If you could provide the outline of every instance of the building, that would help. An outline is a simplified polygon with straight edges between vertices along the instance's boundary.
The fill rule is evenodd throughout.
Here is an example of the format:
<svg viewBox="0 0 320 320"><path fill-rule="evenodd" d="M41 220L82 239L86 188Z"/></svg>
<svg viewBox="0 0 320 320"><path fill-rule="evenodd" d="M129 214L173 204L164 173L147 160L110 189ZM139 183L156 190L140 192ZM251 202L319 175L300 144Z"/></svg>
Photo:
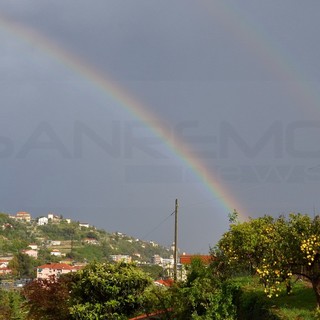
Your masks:
<svg viewBox="0 0 320 320"><path fill-rule="evenodd" d="M154 283L156 286L163 287L170 287L172 286L174 282L173 279L169 278L167 279L163 279L155 280Z"/></svg>
<svg viewBox="0 0 320 320"><path fill-rule="evenodd" d="M89 228L90 227L89 223L79 223L79 227Z"/></svg>
<svg viewBox="0 0 320 320"><path fill-rule="evenodd" d="M61 274L65 274L78 271L80 269L77 267L71 266L67 264L61 263L49 263L37 267L37 279L48 279L52 277L58 278Z"/></svg>
<svg viewBox="0 0 320 320"><path fill-rule="evenodd" d="M151 263L154 264L160 265L162 263L162 259L161 256L156 254L156 255L153 256L151 260Z"/></svg>
<svg viewBox="0 0 320 320"><path fill-rule="evenodd" d="M132 259L132 257L128 255L122 255L118 254L120 255L110 255L111 260L115 262L120 262L131 263Z"/></svg>
<svg viewBox="0 0 320 320"><path fill-rule="evenodd" d="M28 250L22 250L22 253L27 255L35 259L39 258L38 257L38 252L37 250L29 249L31 250L26 249Z"/></svg>
<svg viewBox="0 0 320 320"><path fill-rule="evenodd" d="M192 261L192 260L196 259L200 259L205 265L209 265L210 264L212 260L212 256L208 255L198 255L184 254L180 256L180 263L185 266L186 265L190 265Z"/></svg>
<svg viewBox="0 0 320 320"><path fill-rule="evenodd" d="M2 226L2 230L11 229L13 228L12 224L8 223L4 223Z"/></svg>
<svg viewBox="0 0 320 320"><path fill-rule="evenodd" d="M26 212L21 212L23 211L19 212L16 215L15 219L18 221L26 222L30 222L31 220L31 214Z"/></svg>
<svg viewBox="0 0 320 320"><path fill-rule="evenodd" d="M34 250L38 250L38 245L33 243L31 244L29 244L28 247Z"/></svg>
<svg viewBox="0 0 320 320"><path fill-rule="evenodd" d="M0 267L0 275L5 275L12 274L12 270L7 267Z"/></svg>
<svg viewBox="0 0 320 320"><path fill-rule="evenodd" d="M173 268L174 262L173 256L172 258L161 258L161 264L163 268Z"/></svg>
<svg viewBox="0 0 320 320"><path fill-rule="evenodd" d="M187 276L188 270L188 266L193 262L191 261L197 259L199 260L205 265L209 265L212 261L212 256L208 255L199 255L185 254L184 252L184 254L180 256L180 264L178 264L178 276L180 279L181 280L185 280Z"/></svg>
<svg viewBox="0 0 320 320"><path fill-rule="evenodd" d="M48 216L48 221L52 222L53 223L60 223L61 219L61 217L52 213L49 213Z"/></svg>
<svg viewBox="0 0 320 320"><path fill-rule="evenodd" d="M61 241L59 240L48 240L48 244L52 246L60 246L61 245Z"/></svg>
<svg viewBox="0 0 320 320"><path fill-rule="evenodd" d="M38 222L36 223L40 226L48 224L49 219L46 217L40 217L39 219L38 217Z"/></svg>
<svg viewBox="0 0 320 320"><path fill-rule="evenodd" d="M63 254L59 251L61 250L55 249L54 249L49 253L54 256L61 257L62 255Z"/></svg>
<svg viewBox="0 0 320 320"><path fill-rule="evenodd" d="M11 260L5 259L0 259L0 268L4 268L8 267L8 265L10 261Z"/></svg>
<svg viewBox="0 0 320 320"><path fill-rule="evenodd" d="M93 238L86 238L82 241L86 244L94 245L98 245L99 243L97 239Z"/></svg>

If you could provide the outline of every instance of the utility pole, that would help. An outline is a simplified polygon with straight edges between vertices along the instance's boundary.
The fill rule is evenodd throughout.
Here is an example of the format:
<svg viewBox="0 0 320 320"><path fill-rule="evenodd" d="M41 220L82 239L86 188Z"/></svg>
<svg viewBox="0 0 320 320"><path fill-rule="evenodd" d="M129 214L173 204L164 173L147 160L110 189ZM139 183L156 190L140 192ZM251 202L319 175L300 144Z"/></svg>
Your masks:
<svg viewBox="0 0 320 320"><path fill-rule="evenodd" d="M175 203L175 212L174 210L175 216L175 220L174 237L174 281L178 280L177 279L177 264L178 256L177 245L177 241L178 235L177 237L178 231L178 201L176 198Z"/></svg>

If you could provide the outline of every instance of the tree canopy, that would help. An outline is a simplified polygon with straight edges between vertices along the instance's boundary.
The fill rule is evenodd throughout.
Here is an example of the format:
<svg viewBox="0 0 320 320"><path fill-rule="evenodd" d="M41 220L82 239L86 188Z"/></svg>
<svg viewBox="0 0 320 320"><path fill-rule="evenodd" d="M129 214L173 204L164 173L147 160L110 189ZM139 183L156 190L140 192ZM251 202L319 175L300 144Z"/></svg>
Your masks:
<svg viewBox="0 0 320 320"><path fill-rule="evenodd" d="M147 287L152 283L151 279L141 270L133 264L118 263L118 264L93 263L76 273L73 279L73 287L71 295L72 307L69 309L73 319L81 320L100 319L126 319L131 316L135 315L143 310L144 292Z"/></svg>
<svg viewBox="0 0 320 320"><path fill-rule="evenodd" d="M277 218L266 216L240 223L236 220L231 222L229 231L224 234L217 247L216 252L225 257L228 265L246 265L251 267L258 275L265 286L265 291L268 296L277 295L280 290L280 283L287 283L287 292L290 293L291 286L290 281L293 275L302 276L310 280L317 298L318 305L320 305L320 217L316 215L313 219L309 215L297 214L290 214L288 218L281 216Z"/></svg>

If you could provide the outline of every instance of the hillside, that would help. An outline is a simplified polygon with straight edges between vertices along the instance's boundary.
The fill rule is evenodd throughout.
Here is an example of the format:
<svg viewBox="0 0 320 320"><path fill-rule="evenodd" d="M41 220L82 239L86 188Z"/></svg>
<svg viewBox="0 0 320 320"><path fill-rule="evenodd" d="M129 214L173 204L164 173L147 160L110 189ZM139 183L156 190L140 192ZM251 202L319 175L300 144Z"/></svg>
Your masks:
<svg viewBox="0 0 320 320"><path fill-rule="evenodd" d="M48 223L43 225L38 225L38 219L27 221L19 221L13 216L4 213L0 213L0 256L10 256L28 248L31 243L38 245L39 258L42 260L55 260L64 258L80 262L85 262L95 260L111 260L111 255L128 255L132 260L143 263L149 263L153 255L159 255L165 258L170 256L170 250L153 242L143 241L118 232L112 233L106 231L87 224L82 225L78 222L56 216L52 219L49 219ZM53 249L57 254L52 255Z"/></svg>

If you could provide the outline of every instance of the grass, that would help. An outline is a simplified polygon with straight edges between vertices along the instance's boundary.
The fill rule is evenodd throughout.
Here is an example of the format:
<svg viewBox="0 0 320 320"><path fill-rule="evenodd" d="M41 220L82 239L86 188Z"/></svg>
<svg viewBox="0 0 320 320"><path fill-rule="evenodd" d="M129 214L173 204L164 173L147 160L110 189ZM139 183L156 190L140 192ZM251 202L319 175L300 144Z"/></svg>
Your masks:
<svg viewBox="0 0 320 320"><path fill-rule="evenodd" d="M242 294L241 299L241 305L252 313L250 314L255 314L255 308L264 309L266 314L264 318L260 315L255 318L254 316L250 319L270 319L293 320L309 320L320 319L315 316L316 304L316 299L313 290L307 282L298 280L293 286L292 294L287 295L283 286L282 291L279 295L279 297L268 298L265 294L263 285L259 283L258 277L242 277L236 279L236 283L241 287Z"/></svg>

